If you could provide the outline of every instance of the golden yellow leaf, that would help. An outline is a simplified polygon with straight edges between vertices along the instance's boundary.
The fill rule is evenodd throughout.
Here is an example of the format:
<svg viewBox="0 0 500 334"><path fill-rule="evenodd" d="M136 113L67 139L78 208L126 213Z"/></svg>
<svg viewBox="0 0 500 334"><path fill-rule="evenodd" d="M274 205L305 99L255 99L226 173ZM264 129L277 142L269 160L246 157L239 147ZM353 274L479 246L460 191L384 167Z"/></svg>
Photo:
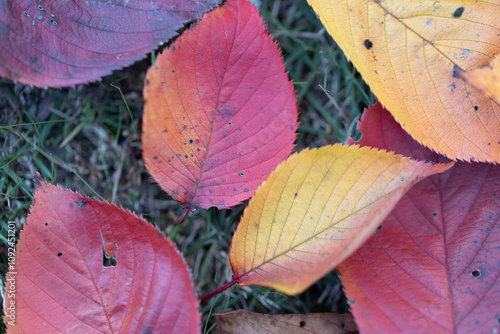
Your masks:
<svg viewBox="0 0 500 334"><path fill-rule="evenodd" d="M453 159L495 162L500 162L500 105L461 79L458 73L488 64L493 56L500 52L500 1L450 0L437 1L381 0L308 0L331 35L357 68L376 96L394 116L412 137L432 149Z"/></svg>
<svg viewBox="0 0 500 334"><path fill-rule="evenodd" d="M477 68L469 72L462 72L461 75L465 80L488 95L500 105L500 53L495 56L495 57L490 64Z"/></svg>
<svg viewBox="0 0 500 334"><path fill-rule="evenodd" d="M339 264L360 246L374 231L398 201L414 183L426 176L446 170L453 164L430 164L413 160L402 156L365 147L337 145L308 150L292 155L275 170L257 191L249 204L233 237L230 258L233 271L233 281L241 285L258 285L270 287L290 295L300 293Z"/></svg>

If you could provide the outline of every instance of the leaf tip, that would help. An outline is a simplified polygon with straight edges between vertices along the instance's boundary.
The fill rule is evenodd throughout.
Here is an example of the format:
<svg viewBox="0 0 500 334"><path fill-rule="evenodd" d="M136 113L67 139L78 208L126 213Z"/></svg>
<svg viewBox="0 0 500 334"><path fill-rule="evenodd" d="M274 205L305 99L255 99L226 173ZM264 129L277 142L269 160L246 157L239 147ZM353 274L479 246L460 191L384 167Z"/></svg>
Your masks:
<svg viewBox="0 0 500 334"><path fill-rule="evenodd" d="M39 172L36 172L34 177L33 180L34 185L35 189L35 191L39 189L42 185L42 183L46 183L46 182L40 174Z"/></svg>

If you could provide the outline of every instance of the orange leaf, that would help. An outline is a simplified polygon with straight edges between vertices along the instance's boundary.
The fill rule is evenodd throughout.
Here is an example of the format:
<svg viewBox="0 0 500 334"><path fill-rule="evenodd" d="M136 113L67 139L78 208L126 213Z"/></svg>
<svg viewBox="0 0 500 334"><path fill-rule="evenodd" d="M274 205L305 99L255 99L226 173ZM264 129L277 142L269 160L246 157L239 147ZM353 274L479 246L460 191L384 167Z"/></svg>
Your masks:
<svg viewBox="0 0 500 334"><path fill-rule="evenodd" d="M500 104L500 54L497 54L490 64L477 68L469 72L461 72L461 77L471 84L485 93L489 96L499 104Z"/></svg>
<svg viewBox="0 0 500 334"><path fill-rule="evenodd" d="M260 14L251 3L243 0L231 0L208 14L190 31L186 31L171 48L159 56L147 75L147 84L144 91L145 103L143 122L143 151L147 169L160 186L173 198L188 208L215 206L220 209L228 208L250 198L258 187L276 167L283 160L291 153L296 135L298 113L292 84L288 78L282 58L276 44L268 34Z"/></svg>
<svg viewBox="0 0 500 334"><path fill-rule="evenodd" d="M408 133L419 142L453 159L495 162L500 162L500 105L458 77L459 73L487 64L500 49L500 3L466 0L458 2L453 0L440 1L362 0L308 0L329 32L357 68L381 103L390 111Z"/></svg>
<svg viewBox="0 0 500 334"><path fill-rule="evenodd" d="M413 184L424 177L447 169L453 164L439 164L433 165L411 160L403 156L378 150L337 144L316 149L306 150L292 156L278 167L262 185L251 200L233 237L230 255L234 281L242 285L260 285L270 287L290 295L302 292L317 280L326 274L358 248L373 232L398 201Z"/></svg>
<svg viewBox="0 0 500 334"><path fill-rule="evenodd" d="M295 314L281 314L271 315L254 313L244 310L237 310L237 311L214 315L217 323L216 334L255 334L264 333L268 334L272 333L279 334L292 333L296 334L305 333L319 333L340 334L357 332L357 328L351 314L323 313Z"/></svg>

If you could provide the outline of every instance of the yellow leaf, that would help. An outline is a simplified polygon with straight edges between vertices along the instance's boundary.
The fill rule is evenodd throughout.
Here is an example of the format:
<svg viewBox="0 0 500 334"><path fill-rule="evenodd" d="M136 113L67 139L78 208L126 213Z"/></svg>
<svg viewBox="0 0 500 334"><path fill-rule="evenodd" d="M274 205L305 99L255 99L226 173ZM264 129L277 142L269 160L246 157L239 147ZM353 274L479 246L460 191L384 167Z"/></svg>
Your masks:
<svg viewBox="0 0 500 334"><path fill-rule="evenodd" d="M436 1L380 0L308 0L331 35L357 68L376 96L414 138L430 148L453 159L495 162L500 162L500 105L461 79L458 73L488 64L493 56L500 52L500 5L499 1L451 0Z"/></svg>
<svg viewBox="0 0 500 334"><path fill-rule="evenodd" d="M469 72L462 72L461 75L465 80L488 95L500 105L500 52L488 65L477 68Z"/></svg>
<svg viewBox="0 0 500 334"><path fill-rule="evenodd" d="M258 285L270 287L290 295L300 293L339 264L358 248L374 231L398 201L411 186L423 177L446 170L453 164L430 164L413 160L402 156L366 147L348 146L337 144L294 154L277 168L262 185L251 200L233 237L230 258L233 271L233 280L242 285Z"/></svg>

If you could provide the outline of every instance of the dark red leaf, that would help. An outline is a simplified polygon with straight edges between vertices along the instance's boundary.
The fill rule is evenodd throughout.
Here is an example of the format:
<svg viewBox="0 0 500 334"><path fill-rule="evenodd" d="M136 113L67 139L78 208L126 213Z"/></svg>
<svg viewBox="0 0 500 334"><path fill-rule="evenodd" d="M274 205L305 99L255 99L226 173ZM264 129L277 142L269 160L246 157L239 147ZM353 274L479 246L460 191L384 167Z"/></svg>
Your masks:
<svg viewBox="0 0 500 334"><path fill-rule="evenodd" d="M500 329L500 168L489 164L457 162L454 167L443 173L431 176L417 184L404 196L373 237L339 267L348 298L352 301L352 310L361 332L366 333L494 333ZM364 112L360 126L363 136L359 144L390 150L416 159L442 162L446 159L421 146L405 133L388 112L378 104Z"/></svg>
<svg viewBox="0 0 500 334"><path fill-rule="evenodd" d="M0 2L0 75L25 84L43 87L55 87L72 86L96 80L116 69L128 66L162 43L177 35L176 31L189 21L219 4L220 0L176 0L160 1L138 0L98 1L94 0L82 1L59 0L55 1L10 0Z"/></svg>
<svg viewBox="0 0 500 334"><path fill-rule="evenodd" d="M259 13L252 4L244 0L228 0L226 4L205 15L191 31L186 31L169 50L157 57L156 64L148 71L143 121L143 153L147 168L153 177L167 193L186 207L208 208L214 206L223 209L236 205L251 197L262 182L292 151L297 127L297 115L296 98L277 45L268 34Z"/></svg>
<svg viewBox="0 0 500 334"><path fill-rule="evenodd" d="M42 182L37 187L31 211L17 247L14 274L7 274L7 278L15 276L15 298L7 298L6 306L15 301L15 326L8 325L9 333L48 333L63 332L86 333L200 333L200 315L197 310L198 302L194 294L191 276L184 261L173 244L154 227L141 218L112 204L87 198L77 193ZM4 319L8 324L10 320L8 308ZM7 282L6 291L7 296L10 288Z"/></svg>

